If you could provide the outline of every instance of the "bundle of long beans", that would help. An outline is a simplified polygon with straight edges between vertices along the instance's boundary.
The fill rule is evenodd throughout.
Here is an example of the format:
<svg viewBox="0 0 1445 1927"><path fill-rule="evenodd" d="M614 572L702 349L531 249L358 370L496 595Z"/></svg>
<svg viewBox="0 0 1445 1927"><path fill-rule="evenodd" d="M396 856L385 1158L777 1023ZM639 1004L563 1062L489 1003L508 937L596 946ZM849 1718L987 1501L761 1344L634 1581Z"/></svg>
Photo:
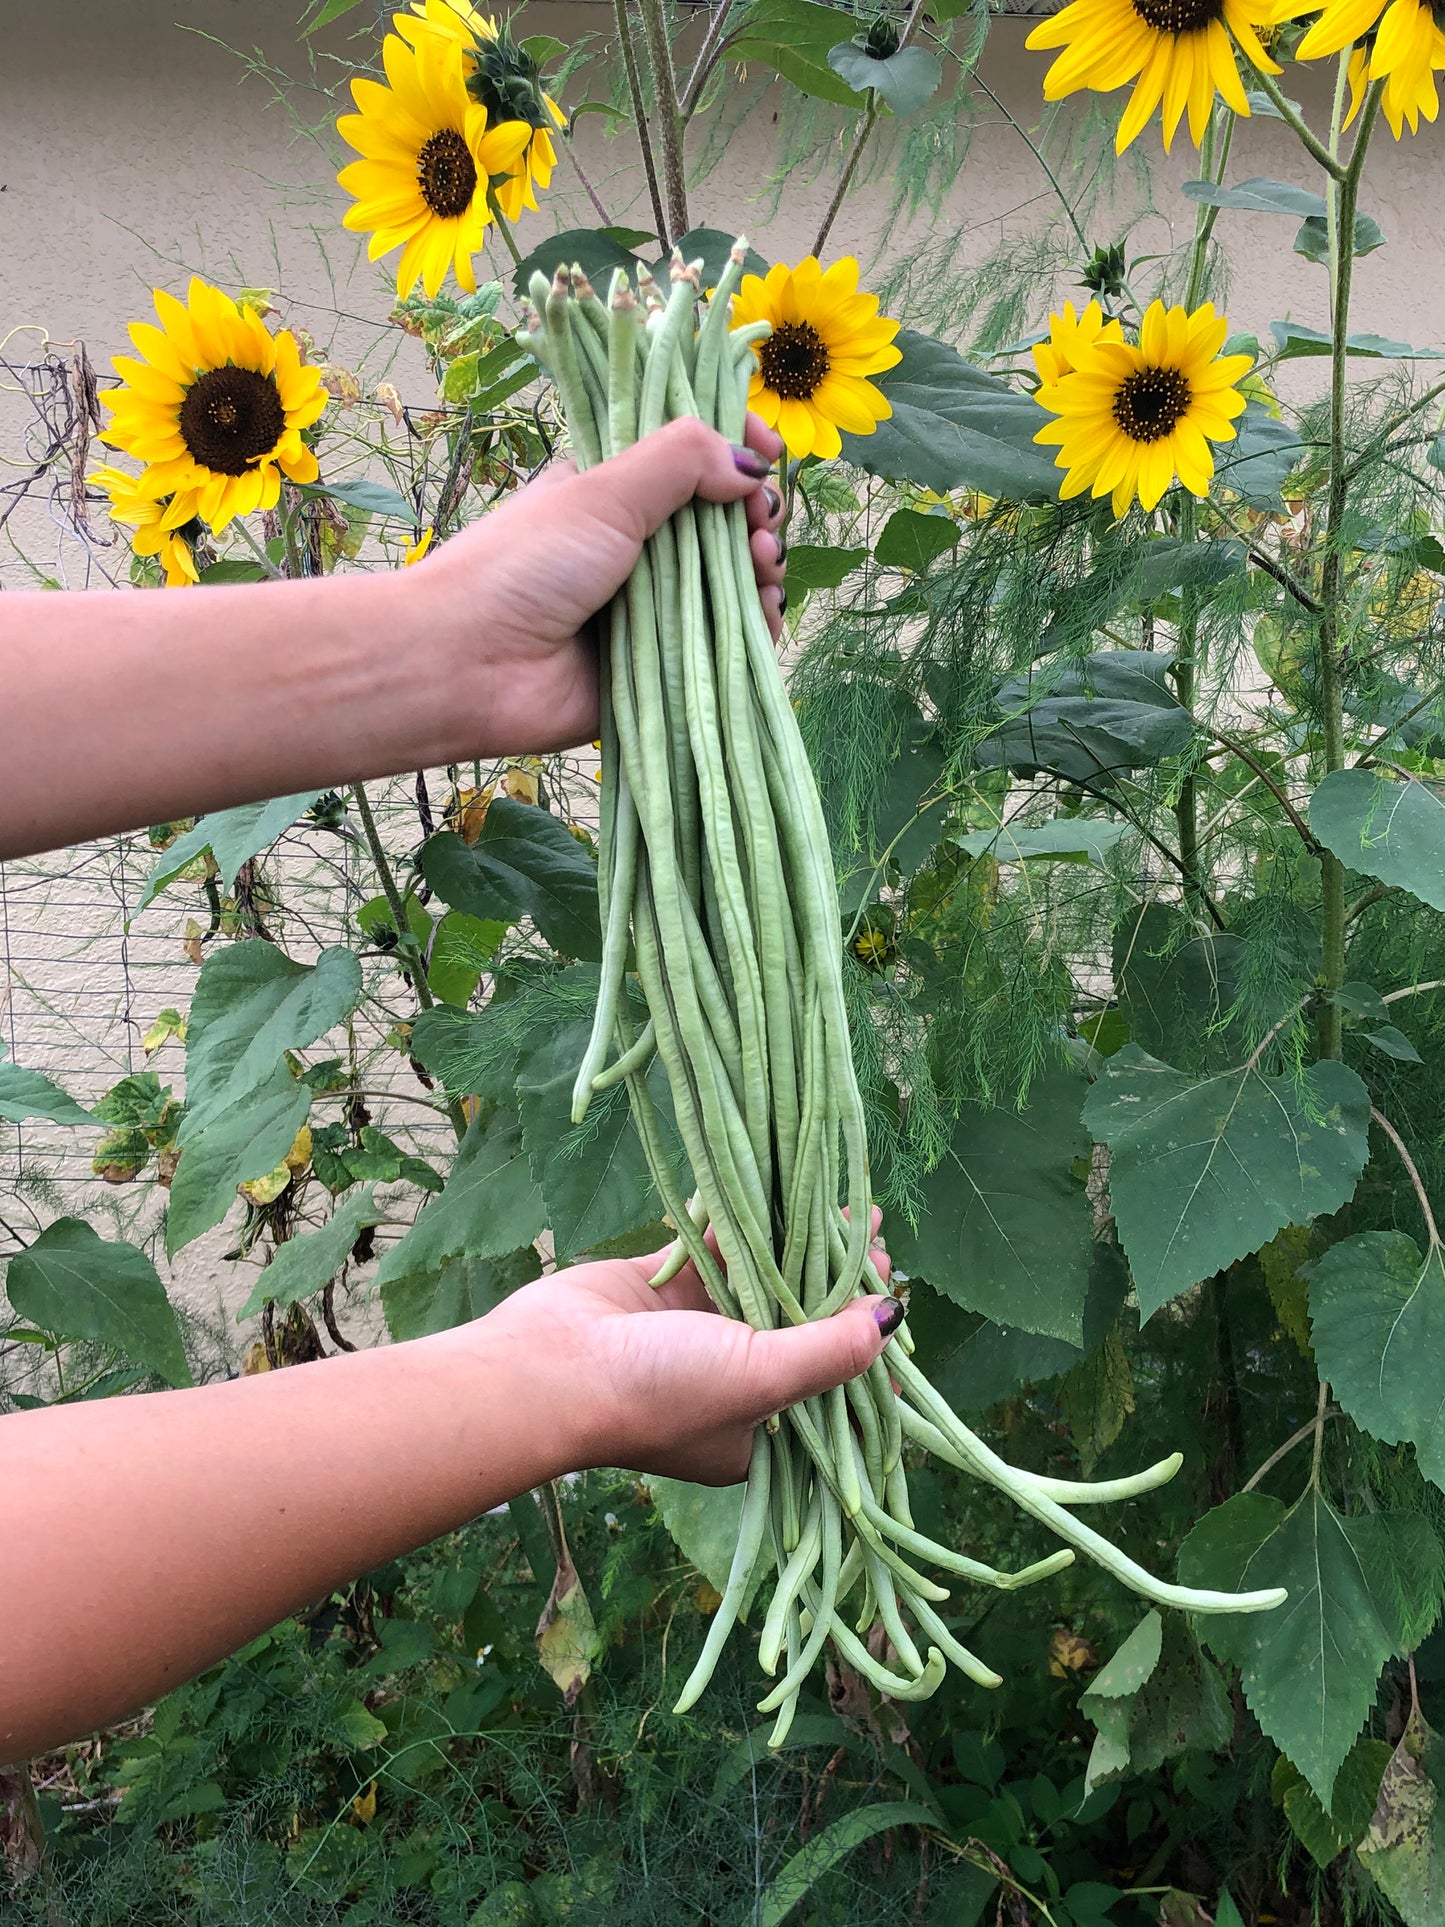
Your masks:
<svg viewBox="0 0 1445 1927"><path fill-rule="evenodd" d="M841 929L833 866L820 801L755 587L745 509L695 500L658 530L613 606L604 650L600 878L604 946L595 1028L575 1086L574 1117L580 1121L594 1092L626 1078L640 1136L678 1241L657 1282L691 1259L719 1310L761 1329L832 1315L857 1294L885 1290L871 1261L868 1146L843 994ZM778 1681L758 1704L778 1716L771 1743L787 1734L801 1689L830 1639L839 1655L893 1699L924 1699L940 1685L948 1660L986 1687L1001 1679L960 1643L936 1609L949 1595L920 1565L1007 1590L1040 1580L1071 1563L1077 1547L1149 1600L1201 1612L1262 1610L1283 1601L1284 1592L1206 1593L1159 1581L1073 1515L1071 1507L1130 1497L1168 1480L1182 1462L1177 1454L1131 1478L1086 1485L1012 1468L960 1421L915 1364L905 1323L866 1375L778 1415L756 1435L729 1580L677 1710L698 1700L763 1563L777 1574L759 1643L763 1668ZM745 259L740 241L709 300L701 303L701 265L674 256L666 298L644 270L635 294L619 269L604 306L578 268L533 278L524 340L556 380L578 464L589 468L680 416L695 415L741 444L754 351L768 324L728 331L728 307ZM932 1540L913 1526L903 1453L908 1442L1002 1490L1066 1546L1018 1573L1000 1572ZM689 1200L678 1188L646 1074L653 1052L661 1057L696 1191ZM630 962L650 1016L636 1032L625 992ZM878 1623L892 1652L886 1664L866 1640Z"/></svg>

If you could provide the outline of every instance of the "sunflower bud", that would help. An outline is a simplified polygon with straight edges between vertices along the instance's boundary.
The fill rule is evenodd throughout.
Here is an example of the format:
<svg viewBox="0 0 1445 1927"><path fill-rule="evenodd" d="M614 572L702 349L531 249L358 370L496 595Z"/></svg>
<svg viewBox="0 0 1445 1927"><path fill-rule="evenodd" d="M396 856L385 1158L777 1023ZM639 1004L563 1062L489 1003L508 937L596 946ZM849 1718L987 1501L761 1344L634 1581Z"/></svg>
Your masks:
<svg viewBox="0 0 1445 1927"><path fill-rule="evenodd" d="M535 128L550 126L540 64L525 47L513 39L508 21L498 25L494 36L477 34L474 45L474 65L467 79L468 93L486 109L491 124L520 120Z"/></svg>
<svg viewBox="0 0 1445 1927"><path fill-rule="evenodd" d="M1123 293L1126 275L1126 259L1123 247L1116 244L1106 247L1096 246L1092 256L1084 268L1078 284L1097 294L1109 297L1118 297Z"/></svg>
<svg viewBox="0 0 1445 1927"><path fill-rule="evenodd" d="M878 14L869 26L864 43L864 49L870 57L879 60L886 60L899 50L900 39L897 27L886 14Z"/></svg>

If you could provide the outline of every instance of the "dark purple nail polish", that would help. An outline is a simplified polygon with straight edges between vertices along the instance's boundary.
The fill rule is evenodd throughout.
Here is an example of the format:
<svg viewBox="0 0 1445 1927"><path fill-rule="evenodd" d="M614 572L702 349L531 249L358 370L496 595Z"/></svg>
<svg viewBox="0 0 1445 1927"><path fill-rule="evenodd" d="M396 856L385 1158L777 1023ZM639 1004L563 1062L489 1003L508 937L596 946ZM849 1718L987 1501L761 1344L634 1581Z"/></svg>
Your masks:
<svg viewBox="0 0 1445 1927"><path fill-rule="evenodd" d="M764 492L769 518L775 518L781 515L783 507L783 499L777 490L770 485Z"/></svg>
<svg viewBox="0 0 1445 1927"><path fill-rule="evenodd" d="M778 612L780 617L785 614L788 604L788 598L786 586L780 586L779 591L779 599Z"/></svg>
<svg viewBox="0 0 1445 1927"><path fill-rule="evenodd" d="M733 460L739 472L755 480L762 480L770 474L771 464L757 452L744 445L733 445Z"/></svg>
<svg viewBox="0 0 1445 1927"><path fill-rule="evenodd" d="M873 1316L880 1330L885 1337L891 1337L904 1320L905 1312L903 1304L896 1298L889 1297L876 1303L873 1309Z"/></svg>
<svg viewBox="0 0 1445 1927"><path fill-rule="evenodd" d="M784 564L787 553L787 546L784 537L780 533L775 535L775 539L777 554L776 558L779 565Z"/></svg>

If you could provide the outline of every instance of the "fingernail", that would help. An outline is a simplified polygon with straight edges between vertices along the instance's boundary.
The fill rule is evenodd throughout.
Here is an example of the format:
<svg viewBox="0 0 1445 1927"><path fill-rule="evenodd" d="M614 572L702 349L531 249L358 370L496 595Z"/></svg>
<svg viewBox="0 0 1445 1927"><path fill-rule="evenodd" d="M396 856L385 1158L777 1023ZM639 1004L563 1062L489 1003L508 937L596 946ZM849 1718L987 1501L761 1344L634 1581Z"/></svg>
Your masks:
<svg viewBox="0 0 1445 1927"><path fill-rule="evenodd" d="M769 518L775 518L781 514L783 506L783 501L779 492L770 485L764 492Z"/></svg>
<svg viewBox="0 0 1445 1927"><path fill-rule="evenodd" d="M780 616L785 613L788 605L788 598L786 586L779 586L779 600L778 611Z"/></svg>
<svg viewBox="0 0 1445 1927"><path fill-rule="evenodd" d="M784 537L780 534L776 534L775 539L777 554L776 558L779 565L784 563L787 553L787 547Z"/></svg>
<svg viewBox="0 0 1445 1927"><path fill-rule="evenodd" d="M873 1316L882 1334L886 1337L891 1337L904 1320L905 1312L903 1304L896 1298L889 1297L880 1301L873 1307Z"/></svg>
<svg viewBox="0 0 1445 1927"><path fill-rule="evenodd" d="M734 463L739 472L755 480L762 480L770 474L771 464L753 449L743 445L733 445Z"/></svg>

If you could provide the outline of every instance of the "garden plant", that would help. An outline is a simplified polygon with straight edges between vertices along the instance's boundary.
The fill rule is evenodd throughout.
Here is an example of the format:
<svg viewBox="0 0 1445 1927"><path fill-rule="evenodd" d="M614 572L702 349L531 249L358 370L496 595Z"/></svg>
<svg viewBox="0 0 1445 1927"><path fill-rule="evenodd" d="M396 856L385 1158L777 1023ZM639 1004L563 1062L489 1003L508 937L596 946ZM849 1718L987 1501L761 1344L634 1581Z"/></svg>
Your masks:
<svg viewBox="0 0 1445 1927"><path fill-rule="evenodd" d="M1445 351L1352 328L1356 263L1388 242L1368 208L1372 151L1434 134L1445 22L1425 0L1074 0L1032 29L1040 104L1086 92L1117 154L1194 143L1180 246L1145 253L1116 195L1068 190L1060 122L1015 131L1056 212L1038 249L959 270L937 247L938 157L971 109L990 18L947 1L862 16L812 0L721 0L699 21L656 0L617 0L606 49L575 48L441 0L360 27L357 0L325 0L301 27L356 26L336 128L346 223L395 274L394 322L425 347L436 403L355 419L347 385L253 288L159 288L105 394L107 460L91 472L153 592L414 562L561 454L589 467L677 414L700 413L737 441L750 406L785 442L789 619L777 653L753 593L741 512L698 503L662 529L603 627L604 731L596 752L421 774L403 833L360 784L159 826L144 900L196 917L191 1004L155 1014L147 1070L87 1105L23 1063L0 1062L0 1117L75 1132L134 1205L127 1236L20 1194L5 1209L5 1389L16 1407L184 1384L214 1367L166 1290L171 1263L221 1226L253 1279L240 1313L249 1369L288 1369L375 1332L403 1340L474 1318L554 1262L672 1249L699 1266L724 1314L772 1325L891 1287L907 1317L871 1374L760 1429L747 1488L713 1492L629 1469L551 1486L320 1603L110 1736L9 1776L16 1919L468 1923L900 1920L1180 1927L1445 1920L1445 1405L1445 1118L1437 1082L1445 1049ZM748 209L714 204L697 155L731 136L730 93L749 72L787 93L797 127L835 131L838 180L809 257L770 263L736 236ZM298 824L363 850L375 885L335 945L287 921L278 839ZM1225 304L1233 211L1277 216L1298 260L1298 319L1233 333ZM923 240L871 264L848 245L850 192L886 152ZM617 226L572 141L590 111L637 155L651 226ZM1232 168L1240 121L1263 115L1294 135L1301 186ZM411 1085L424 1128L374 1124L364 1014ZM520 249L565 174L598 216ZM892 1287L869 1264L872 1201L884 1206ZM1297 104L1316 62L1333 80L1324 119Z"/></svg>

